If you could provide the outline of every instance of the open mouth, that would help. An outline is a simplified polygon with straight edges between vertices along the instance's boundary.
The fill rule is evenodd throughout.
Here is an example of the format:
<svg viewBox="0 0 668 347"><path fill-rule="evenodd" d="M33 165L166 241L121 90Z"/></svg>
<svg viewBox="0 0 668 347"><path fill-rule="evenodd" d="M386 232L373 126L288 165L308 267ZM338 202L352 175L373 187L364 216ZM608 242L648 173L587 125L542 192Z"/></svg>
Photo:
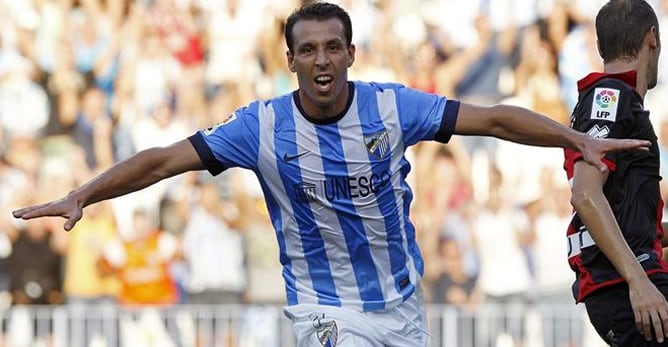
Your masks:
<svg viewBox="0 0 668 347"><path fill-rule="evenodd" d="M315 78L315 81L318 91L322 93L328 93L334 80L333 76L329 75L320 75Z"/></svg>

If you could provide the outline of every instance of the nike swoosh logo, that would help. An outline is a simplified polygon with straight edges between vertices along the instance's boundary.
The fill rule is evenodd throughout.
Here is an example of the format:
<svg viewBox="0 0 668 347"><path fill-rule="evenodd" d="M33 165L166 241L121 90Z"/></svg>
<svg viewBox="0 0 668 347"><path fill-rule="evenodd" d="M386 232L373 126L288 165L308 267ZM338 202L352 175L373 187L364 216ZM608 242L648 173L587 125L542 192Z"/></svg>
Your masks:
<svg viewBox="0 0 668 347"><path fill-rule="evenodd" d="M307 154L309 152L307 151L299 153L298 153L294 155L290 155L287 153L285 153L283 158L284 162L289 162L293 160L303 156Z"/></svg>

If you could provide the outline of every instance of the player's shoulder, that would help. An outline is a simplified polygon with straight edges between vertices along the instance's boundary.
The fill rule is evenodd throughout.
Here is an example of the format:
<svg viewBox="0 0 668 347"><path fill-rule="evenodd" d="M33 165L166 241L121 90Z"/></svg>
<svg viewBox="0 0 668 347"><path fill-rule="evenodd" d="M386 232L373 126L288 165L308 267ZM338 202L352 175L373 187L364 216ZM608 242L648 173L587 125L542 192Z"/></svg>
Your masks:
<svg viewBox="0 0 668 347"><path fill-rule="evenodd" d="M617 74L595 73L591 73L584 78L578 81L578 90L582 98L603 97L607 95L612 96L619 96L620 94L631 95L635 92L634 86L629 83L635 83L635 75L631 74Z"/></svg>
<svg viewBox="0 0 668 347"><path fill-rule="evenodd" d="M265 99L260 99L254 100L245 105L240 107L235 110L235 113L239 116L250 116L250 118L255 118L259 117L269 109L272 108L287 107L291 108L292 97L292 93L287 93L285 94Z"/></svg>
<svg viewBox="0 0 668 347"><path fill-rule="evenodd" d="M603 121L614 122L625 116L625 112L621 112L618 117L619 110L624 110L629 108L634 99L635 88L622 80L612 77L602 77L583 86L580 86L580 98L575 110L574 114L584 119L589 119L593 121Z"/></svg>
<svg viewBox="0 0 668 347"><path fill-rule="evenodd" d="M358 95L358 100L374 99L383 94L383 99L386 102L394 102L390 100L402 101L400 103L415 103L416 106L425 102L425 97L432 95L422 91L405 85L401 83L393 82L356 82L355 83L356 94Z"/></svg>
<svg viewBox="0 0 668 347"><path fill-rule="evenodd" d="M406 86L400 83L394 82L385 82L363 81L353 81L356 90L362 93L373 92L381 92L389 90L394 90L394 91L406 88Z"/></svg>
<svg viewBox="0 0 668 347"><path fill-rule="evenodd" d="M292 109L292 102L297 99L295 94L299 91L297 90L291 92L276 96L267 99L257 100L253 105L256 110L267 109L273 108L274 110L282 108Z"/></svg>
<svg viewBox="0 0 668 347"><path fill-rule="evenodd" d="M603 78L591 84L587 89L591 95L592 91L594 96L596 95L596 91L605 89L617 91L617 92L627 94L633 94L635 90L633 86L630 85L625 82L615 78Z"/></svg>

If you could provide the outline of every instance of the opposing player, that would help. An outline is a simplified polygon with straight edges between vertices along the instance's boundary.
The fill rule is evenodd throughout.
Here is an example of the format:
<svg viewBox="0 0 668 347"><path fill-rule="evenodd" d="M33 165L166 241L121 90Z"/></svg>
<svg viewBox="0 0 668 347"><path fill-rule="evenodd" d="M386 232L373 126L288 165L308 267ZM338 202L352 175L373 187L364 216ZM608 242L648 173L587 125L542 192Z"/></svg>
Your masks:
<svg viewBox="0 0 668 347"><path fill-rule="evenodd" d="M578 82L579 99L572 116L572 128L600 138L633 138L646 139L652 142L649 152L621 152L609 154L604 159L610 170L602 173L581 161L581 153L567 149L565 167L572 182L572 203L576 211L568 230L569 250L569 262L576 274L573 290L576 300L585 303L591 322L601 337L612 346L668 346L665 338L668 334L668 264L662 261L661 241L663 233L661 226L663 204L659 189L659 153L656 136L649 118L649 112L643 108L643 99L647 92L657 84L657 67L661 47L657 16L649 4L643 0L611 0L602 7L596 17L596 28L599 52L604 61L604 73L592 73Z"/></svg>
<svg viewBox="0 0 668 347"><path fill-rule="evenodd" d="M297 76L299 88L292 93L264 101L255 101L235 111L224 122L165 148L148 149L114 166L59 200L14 211L14 217L27 219L45 216L66 217L65 230L70 230L81 217L85 206L144 188L165 178L191 170L207 170L215 175L230 167L241 167L254 171L259 179L276 233L287 293L286 315L293 321L298 346L426 346L428 337L420 290L423 263L408 214L412 193L405 180L410 167L404 156L405 149L419 141L432 140L446 143L453 134L491 136L532 145L565 147L580 150L587 162L605 170L601 159L607 152L648 146L648 141L597 139L568 128L526 109L507 106L480 107L410 89L400 85L348 81L347 72L356 59L350 17L340 6L327 3L312 3L295 11L286 21L287 64Z"/></svg>

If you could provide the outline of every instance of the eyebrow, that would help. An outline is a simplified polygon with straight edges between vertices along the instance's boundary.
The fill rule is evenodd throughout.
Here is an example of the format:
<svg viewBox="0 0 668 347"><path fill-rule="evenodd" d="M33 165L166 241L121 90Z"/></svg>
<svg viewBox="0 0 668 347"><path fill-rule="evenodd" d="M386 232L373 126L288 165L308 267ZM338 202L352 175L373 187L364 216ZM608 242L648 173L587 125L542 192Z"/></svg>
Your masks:
<svg viewBox="0 0 668 347"><path fill-rule="evenodd" d="M324 45L335 44L340 44L345 46L345 40L339 37L337 37L328 40L324 42ZM311 40L309 41L302 42L296 45L296 48L300 48L302 47L311 45L312 46L316 46L317 44L315 41Z"/></svg>

